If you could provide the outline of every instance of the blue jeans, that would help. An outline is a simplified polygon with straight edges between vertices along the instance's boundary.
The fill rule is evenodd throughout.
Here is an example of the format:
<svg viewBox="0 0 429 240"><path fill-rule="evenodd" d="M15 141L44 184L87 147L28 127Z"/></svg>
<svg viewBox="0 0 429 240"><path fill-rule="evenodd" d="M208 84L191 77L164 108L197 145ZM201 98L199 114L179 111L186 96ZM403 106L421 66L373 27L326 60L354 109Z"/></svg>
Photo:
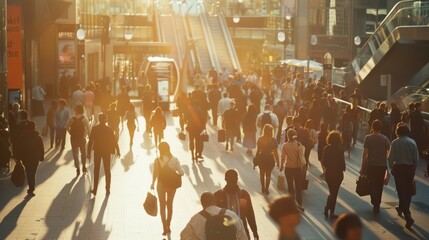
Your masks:
<svg viewBox="0 0 429 240"><path fill-rule="evenodd" d="M84 170L86 167L86 139L83 139L81 143L79 144L72 144L72 153L74 161L75 167L78 169L80 169L79 158L79 152L80 150L82 164Z"/></svg>

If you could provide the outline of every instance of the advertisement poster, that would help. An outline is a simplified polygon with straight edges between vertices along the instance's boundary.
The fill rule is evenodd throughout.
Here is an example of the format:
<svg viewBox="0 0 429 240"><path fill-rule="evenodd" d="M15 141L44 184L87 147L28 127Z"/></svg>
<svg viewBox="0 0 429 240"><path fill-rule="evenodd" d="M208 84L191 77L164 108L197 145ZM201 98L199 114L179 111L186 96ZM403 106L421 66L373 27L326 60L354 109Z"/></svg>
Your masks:
<svg viewBox="0 0 429 240"><path fill-rule="evenodd" d="M8 75L8 89L23 89L23 77L22 54L22 37L21 32L22 28L21 15L21 7L16 5L8 5L7 8L7 53Z"/></svg>
<svg viewBox="0 0 429 240"><path fill-rule="evenodd" d="M159 102L169 102L169 92L168 79L166 78L167 79L158 78L158 90Z"/></svg>
<svg viewBox="0 0 429 240"><path fill-rule="evenodd" d="M75 63L76 50L75 45L75 41L73 40L59 40L58 47L58 62L60 67L74 67Z"/></svg>

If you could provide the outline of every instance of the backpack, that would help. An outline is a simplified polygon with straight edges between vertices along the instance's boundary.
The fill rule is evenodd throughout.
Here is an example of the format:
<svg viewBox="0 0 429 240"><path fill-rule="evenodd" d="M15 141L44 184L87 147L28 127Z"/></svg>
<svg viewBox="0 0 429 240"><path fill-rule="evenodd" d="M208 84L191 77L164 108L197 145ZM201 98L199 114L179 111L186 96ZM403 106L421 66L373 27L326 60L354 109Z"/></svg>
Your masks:
<svg viewBox="0 0 429 240"><path fill-rule="evenodd" d="M85 130L84 126L83 121L84 116L78 117L80 118L73 117L73 121L71 124L70 129L71 143L73 144L77 144L81 143L82 139L84 139Z"/></svg>
<svg viewBox="0 0 429 240"><path fill-rule="evenodd" d="M222 209L218 215L212 215L205 211L201 211L200 213L206 220L205 226L206 240L218 240L222 239L227 240L237 240L236 233L236 229L235 225L232 221L231 217L225 215L227 209Z"/></svg>
<svg viewBox="0 0 429 240"><path fill-rule="evenodd" d="M270 113L263 113L261 120L261 128L263 128L266 124L270 124L271 126L272 122L271 115Z"/></svg>

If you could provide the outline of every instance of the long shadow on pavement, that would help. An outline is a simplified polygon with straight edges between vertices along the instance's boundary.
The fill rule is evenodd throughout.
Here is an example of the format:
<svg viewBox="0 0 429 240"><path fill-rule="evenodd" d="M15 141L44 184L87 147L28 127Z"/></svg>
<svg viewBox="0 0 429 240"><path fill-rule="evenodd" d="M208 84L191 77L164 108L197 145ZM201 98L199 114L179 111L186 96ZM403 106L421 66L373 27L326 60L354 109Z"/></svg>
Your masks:
<svg viewBox="0 0 429 240"><path fill-rule="evenodd" d="M17 205L3 218L2 222L0 222L0 239L7 239L7 238L12 231L17 227L17 222L20 216L26 205L29 201L32 198L28 197L26 197Z"/></svg>
<svg viewBox="0 0 429 240"><path fill-rule="evenodd" d="M82 207L86 198L85 187L85 177L74 177L70 182L66 184L63 188L53 200L51 205L46 215L45 220L48 230L44 238L57 239L66 228L73 223L78 216L82 209Z"/></svg>
<svg viewBox="0 0 429 240"><path fill-rule="evenodd" d="M73 239L108 239L110 232L103 223L103 219L106 209L109 198L107 195L104 199L99 212L95 221L96 222L92 222L92 215L94 210L95 198L94 198L87 202L87 210L84 222L82 224L76 221L73 233Z"/></svg>

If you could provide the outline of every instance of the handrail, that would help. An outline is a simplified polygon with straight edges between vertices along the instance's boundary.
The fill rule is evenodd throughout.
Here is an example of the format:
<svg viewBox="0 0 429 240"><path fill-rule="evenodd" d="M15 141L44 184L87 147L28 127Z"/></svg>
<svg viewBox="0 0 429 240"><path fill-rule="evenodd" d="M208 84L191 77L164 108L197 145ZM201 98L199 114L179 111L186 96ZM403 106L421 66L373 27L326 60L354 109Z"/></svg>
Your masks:
<svg viewBox="0 0 429 240"><path fill-rule="evenodd" d="M200 16L201 24L206 42L211 62L212 62L212 67L214 67L219 71L221 70L216 51L214 48L214 43L213 38L209 29L209 25L206 13L205 14L205 9L204 4L199 3L197 4L200 4L200 10L201 8Z"/></svg>
<svg viewBox="0 0 429 240"><path fill-rule="evenodd" d="M233 67L239 71L239 72L243 71L241 69L241 67L231 36L226 23L225 18L223 14L220 14L218 17L224 37L228 50L231 59L233 64Z"/></svg>
<svg viewBox="0 0 429 240"><path fill-rule="evenodd" d="M341 68L334 68L333 72L337 72L336 75L343 75L338 78L342 78L343 83L339 83L336 79L334 85L344 86L345 76L350 73L355 75L362 70L362 69L372 57L376 51L378 51L380 47L396 28L402 24L396 23L395 20L399 19L405 11L417 9L417 10L428 9L429 5L429 2L419 1L401 1L396 4L394 8L393 8L371 36L369 38L359 51L356 56L348 66ZM420 3L420 6L415 6L414 3ZM408 19L411 16L406 15ZM367 58L369 59L363 59L362 57Z"/></svg>

